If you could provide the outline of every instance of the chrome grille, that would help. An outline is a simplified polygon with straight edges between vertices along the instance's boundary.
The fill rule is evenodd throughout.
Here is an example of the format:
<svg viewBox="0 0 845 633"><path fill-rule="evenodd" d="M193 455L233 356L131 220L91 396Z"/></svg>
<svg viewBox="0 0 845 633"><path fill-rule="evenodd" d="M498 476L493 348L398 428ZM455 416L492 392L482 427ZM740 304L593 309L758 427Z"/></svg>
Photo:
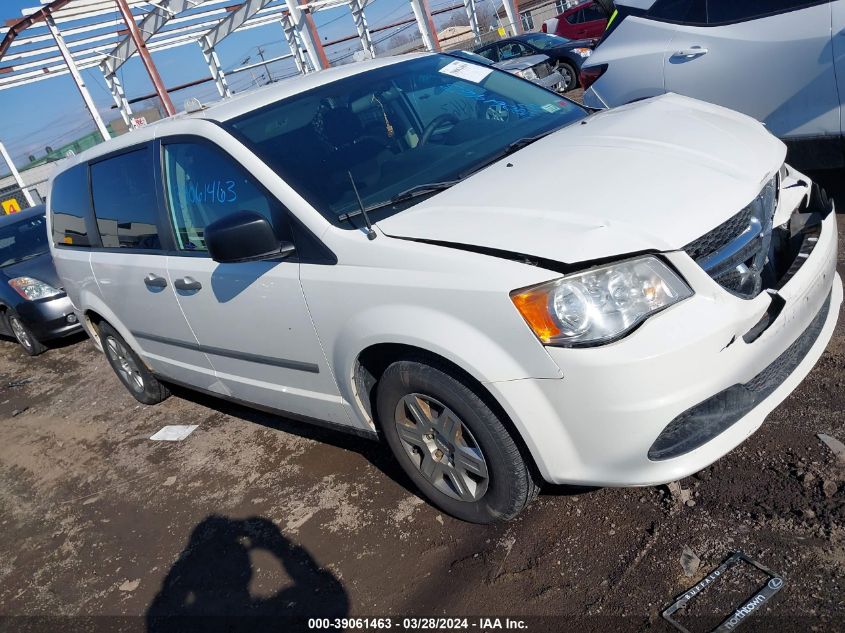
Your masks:
<svg viewBox="0 0 845 633"><path fill-rule="evenodd" d="M683 248L693 259L697 261L711 255L741 235L748 228L752 215L751 207L747 207L740 212L710 232L687 245Z"/></svg>
<svg viewBox="0 0 845 633"><path fill-rule="evenodd" d="M763 189L751 204L712 231L688 244L683 250L701 266L717 283L730 292L742 298L749 299L756 297L762 291L762 270L767 262L772 232L772 222L777 204L779 185L779 179L776 175Z"/></svg>

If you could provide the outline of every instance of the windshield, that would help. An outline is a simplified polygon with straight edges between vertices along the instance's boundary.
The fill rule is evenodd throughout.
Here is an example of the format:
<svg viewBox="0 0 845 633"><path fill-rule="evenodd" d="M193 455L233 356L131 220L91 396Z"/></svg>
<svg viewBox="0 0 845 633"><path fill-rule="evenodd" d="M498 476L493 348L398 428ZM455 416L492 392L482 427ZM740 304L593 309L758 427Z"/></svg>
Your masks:
<svg viewBox="0 0 845 633"><path fill-rule="evenodd" d="M524 41L541 50L548 50L569 44L572 41L559 36L543 33L533 33L523 37Z"/></svg>
<svg viewBox="0 0 845 633"><path fill-rule="evenodd" d="M338 217L359 209L352 180L365 208L379 208L379 219L414 203L388 204L400 194L429 183L451 183L469 175L521 139L540 137L586 116L586 111L572 102L531 83L494 69L446 56L432 55L375 69L319 87L242 116L228 124L249 144L250 148L328 219L339 224Z"/></svg>
<svg viewBox="0 0 845 633"><path fill-rule="evenodd" d="M44 216L38 216L0 226L0 267L4 267L47 253L49 249Z"/></svg>

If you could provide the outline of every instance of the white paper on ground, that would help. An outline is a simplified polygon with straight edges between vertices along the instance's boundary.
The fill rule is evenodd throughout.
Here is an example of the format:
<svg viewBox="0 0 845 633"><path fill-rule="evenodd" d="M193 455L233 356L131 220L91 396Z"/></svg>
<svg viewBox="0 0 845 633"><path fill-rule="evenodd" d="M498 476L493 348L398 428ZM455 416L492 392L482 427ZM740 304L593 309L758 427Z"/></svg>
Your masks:
<svg viewBox="0 0 845 633"><path fill-rule="evenodd" d="M481 66L477 64L456 60L443 67L439 72L477 83L481 82L485 78L492 72L491 68Z"/></svg>
<svg viewBox="0 0 845 633"><path fill-rule="evenodd" d="M199 425L169 425L164 427L149 438L155 441L181 441L188 437Z"/></svg>

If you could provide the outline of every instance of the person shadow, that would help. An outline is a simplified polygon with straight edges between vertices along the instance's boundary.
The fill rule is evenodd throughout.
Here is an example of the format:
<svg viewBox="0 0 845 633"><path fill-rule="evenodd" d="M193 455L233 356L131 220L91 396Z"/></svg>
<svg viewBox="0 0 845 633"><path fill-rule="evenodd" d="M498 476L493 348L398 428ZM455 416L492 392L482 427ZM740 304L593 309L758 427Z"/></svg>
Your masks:
<svg viewBox="0 0 845 633"><path fill-rule="evenodd" d="M339 580L328 570L321 568L305 548L289 541L272 521L261 517L238 520L212 514L195 527L187 545L168 573L146 613L147 633L256 633L306 630L308 618L343 618L349 614L349 597ZM249 588L254 576L250 555L260 551L277 559L290 581L272 595L253 595Z"/></svg>

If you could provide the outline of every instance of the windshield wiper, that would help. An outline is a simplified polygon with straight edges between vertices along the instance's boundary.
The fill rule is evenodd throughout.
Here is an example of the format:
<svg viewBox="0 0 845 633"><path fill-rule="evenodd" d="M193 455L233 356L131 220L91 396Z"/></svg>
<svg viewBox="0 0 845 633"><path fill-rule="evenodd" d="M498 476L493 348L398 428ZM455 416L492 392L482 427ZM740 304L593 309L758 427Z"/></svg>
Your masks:
<svg viewBox="0 0 845 633"><path fill-rule="evenodd" d="M514 141L498 152L494 154L481 163L476 165L459 175L460 180L465 178L498 161L505 157L510 155L547 136L556 130L552 130L535 136L528 137L524 137Z"/></svg>
<svg viewBox="0 0 845 633"><path fill-rule="evenodd" d="M460 182L460 178L454 180L416 185L395 195L391 198L390 203L393 204L418 197L427 194L445 190Z"/></svg>
<svg viewBox="0 0 845 633"><path fill-rule="evenodd" d="M405 201L447 189L460 182L460 178L455 180L431 183L427 183L416 185L393 196L388 200L373 204L362 209L355 209L337 217L341 221L360 215L374 211Z"/></svg>

